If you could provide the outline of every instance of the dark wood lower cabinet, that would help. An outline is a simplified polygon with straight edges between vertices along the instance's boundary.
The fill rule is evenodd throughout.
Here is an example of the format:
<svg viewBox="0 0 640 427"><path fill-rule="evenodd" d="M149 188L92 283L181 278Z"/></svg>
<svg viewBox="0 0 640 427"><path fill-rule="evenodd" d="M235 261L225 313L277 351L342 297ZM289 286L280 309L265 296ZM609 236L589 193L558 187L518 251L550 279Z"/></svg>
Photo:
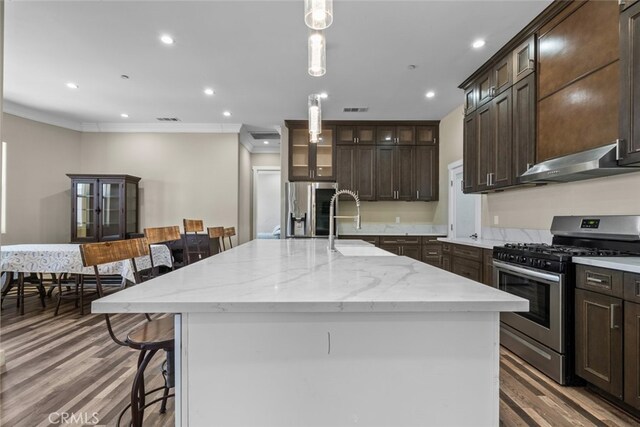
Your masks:
<svg viewBox="0 0 640 427"><path fill-rule="evenodd" d="M480 282L482 281L482 267L480 262L468 259L455 256L452 260L451 272L467 278L473 280Z"/></svg>
<svg viewBox="0 0 640 427"><path fill-rule="evenodd" d="M575 340L576 353L575 357L576 367L576 374L608 393L622 400L623 394L623 343L621 318L622 310L622 300L620 299L581 289L575 289L575 308L576 320L575 331L576 335Z"/></svg>
<svg viewBox="0 0 640 427"><path fill-rule="evenodd" d="M640 304L624 301L624 402L640 411Z"/></svg>
<svg viewBox="0 0 640 427"><path fill-rule="evenodd" d="M483 273L483 278L482 282L489 286L493 286L493 249L483 249L483 266L484 270Z"/></svg>
<svg viewBox="0 0 640 427"><path fill-rule="evenodd" d="M451 272L451 256L447 254L442 256L442 268L443 270Z"/></svg>

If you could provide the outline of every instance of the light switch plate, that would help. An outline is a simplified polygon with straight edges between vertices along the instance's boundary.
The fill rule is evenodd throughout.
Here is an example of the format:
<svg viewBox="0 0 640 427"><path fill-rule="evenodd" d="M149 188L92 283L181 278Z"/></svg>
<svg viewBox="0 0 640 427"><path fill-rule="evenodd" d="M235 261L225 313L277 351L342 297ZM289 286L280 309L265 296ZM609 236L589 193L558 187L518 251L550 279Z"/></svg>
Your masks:
<svg viewBox="0 0 640 427"><path fill-rule="evenodd" d="M499 217L500 216L496 215L495 214L493 224L496 225L500 224L499 223Z"/></svg>
<svg viewBox="0 0 640 427"><path fill-rule="evenodd" d="M400 217L396 217L396 223L400 223Z"/></svg>

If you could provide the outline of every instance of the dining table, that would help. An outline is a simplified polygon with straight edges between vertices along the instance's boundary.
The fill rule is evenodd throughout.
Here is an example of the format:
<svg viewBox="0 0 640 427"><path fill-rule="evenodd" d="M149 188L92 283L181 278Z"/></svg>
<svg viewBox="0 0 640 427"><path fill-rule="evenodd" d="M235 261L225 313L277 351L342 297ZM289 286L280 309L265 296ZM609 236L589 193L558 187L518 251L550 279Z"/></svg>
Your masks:
<svg viewBox="0 0 640 427"><path fill-rule="evenodd" d="M8 245L0 247L0 270L3 274L8 273L17 273L19 280L24 280L24 275L33 273L38 274L48 273L59 276L65 274L94 275L93 267L84 267L80 250L80 244L74 243L66 243L64 244L26 244ZM133 265L130 260L120 261L99 266L99 272L104 275L115 275L123 277L120 286L124 287L126 281L135 282ZM163 266L172 267L172 253L165 244L151 245L151 252L154 267ZM149 256L135 258L136 269L139 271L151 268L152 264ZM11 282L7 277L3 277L2 291L3 295ZM40 285L41 299L43 290Z"/></svg>

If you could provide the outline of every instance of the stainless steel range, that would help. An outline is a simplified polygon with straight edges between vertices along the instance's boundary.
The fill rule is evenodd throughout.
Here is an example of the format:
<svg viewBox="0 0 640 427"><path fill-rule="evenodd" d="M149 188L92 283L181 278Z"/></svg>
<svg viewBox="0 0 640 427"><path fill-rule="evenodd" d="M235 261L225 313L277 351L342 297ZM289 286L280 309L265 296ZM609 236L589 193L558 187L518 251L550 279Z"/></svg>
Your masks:
<svg viewBox="0 0 640 427"><path fill-rule="evenodd" d="M640 254L640 216L558 216L553 219L551 230L554 237L551 245L543 244L509 244L493 248L494 286L509 293L528 299L530 303L530 311L525 313L501 313L501 344L515 353L561 384L571 384L574 379L574 307L575 267L571 260L575 256L623 256Z"/></svg>

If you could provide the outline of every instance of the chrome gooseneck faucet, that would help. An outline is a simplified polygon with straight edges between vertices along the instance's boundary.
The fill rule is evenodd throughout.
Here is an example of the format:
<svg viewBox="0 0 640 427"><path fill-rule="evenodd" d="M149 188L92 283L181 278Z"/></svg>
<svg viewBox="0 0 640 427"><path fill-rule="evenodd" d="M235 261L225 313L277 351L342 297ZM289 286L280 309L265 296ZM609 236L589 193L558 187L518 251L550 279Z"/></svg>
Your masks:
<svg viewBox="0 0 640 427"><path fill-rule="evenodd" d="M329 214L330 216L329 245L328 249L331 251L336 251L335 247L334 224L334 219L354 219L356 223L356 229L361 229L360 202L359 198L357 194L350 190L338 190L331 199L330 204L330 210ZM342 194L347 194L353 197L356 203L357 215L353 216L334 216L334 206L336 198Z"/></svg>

